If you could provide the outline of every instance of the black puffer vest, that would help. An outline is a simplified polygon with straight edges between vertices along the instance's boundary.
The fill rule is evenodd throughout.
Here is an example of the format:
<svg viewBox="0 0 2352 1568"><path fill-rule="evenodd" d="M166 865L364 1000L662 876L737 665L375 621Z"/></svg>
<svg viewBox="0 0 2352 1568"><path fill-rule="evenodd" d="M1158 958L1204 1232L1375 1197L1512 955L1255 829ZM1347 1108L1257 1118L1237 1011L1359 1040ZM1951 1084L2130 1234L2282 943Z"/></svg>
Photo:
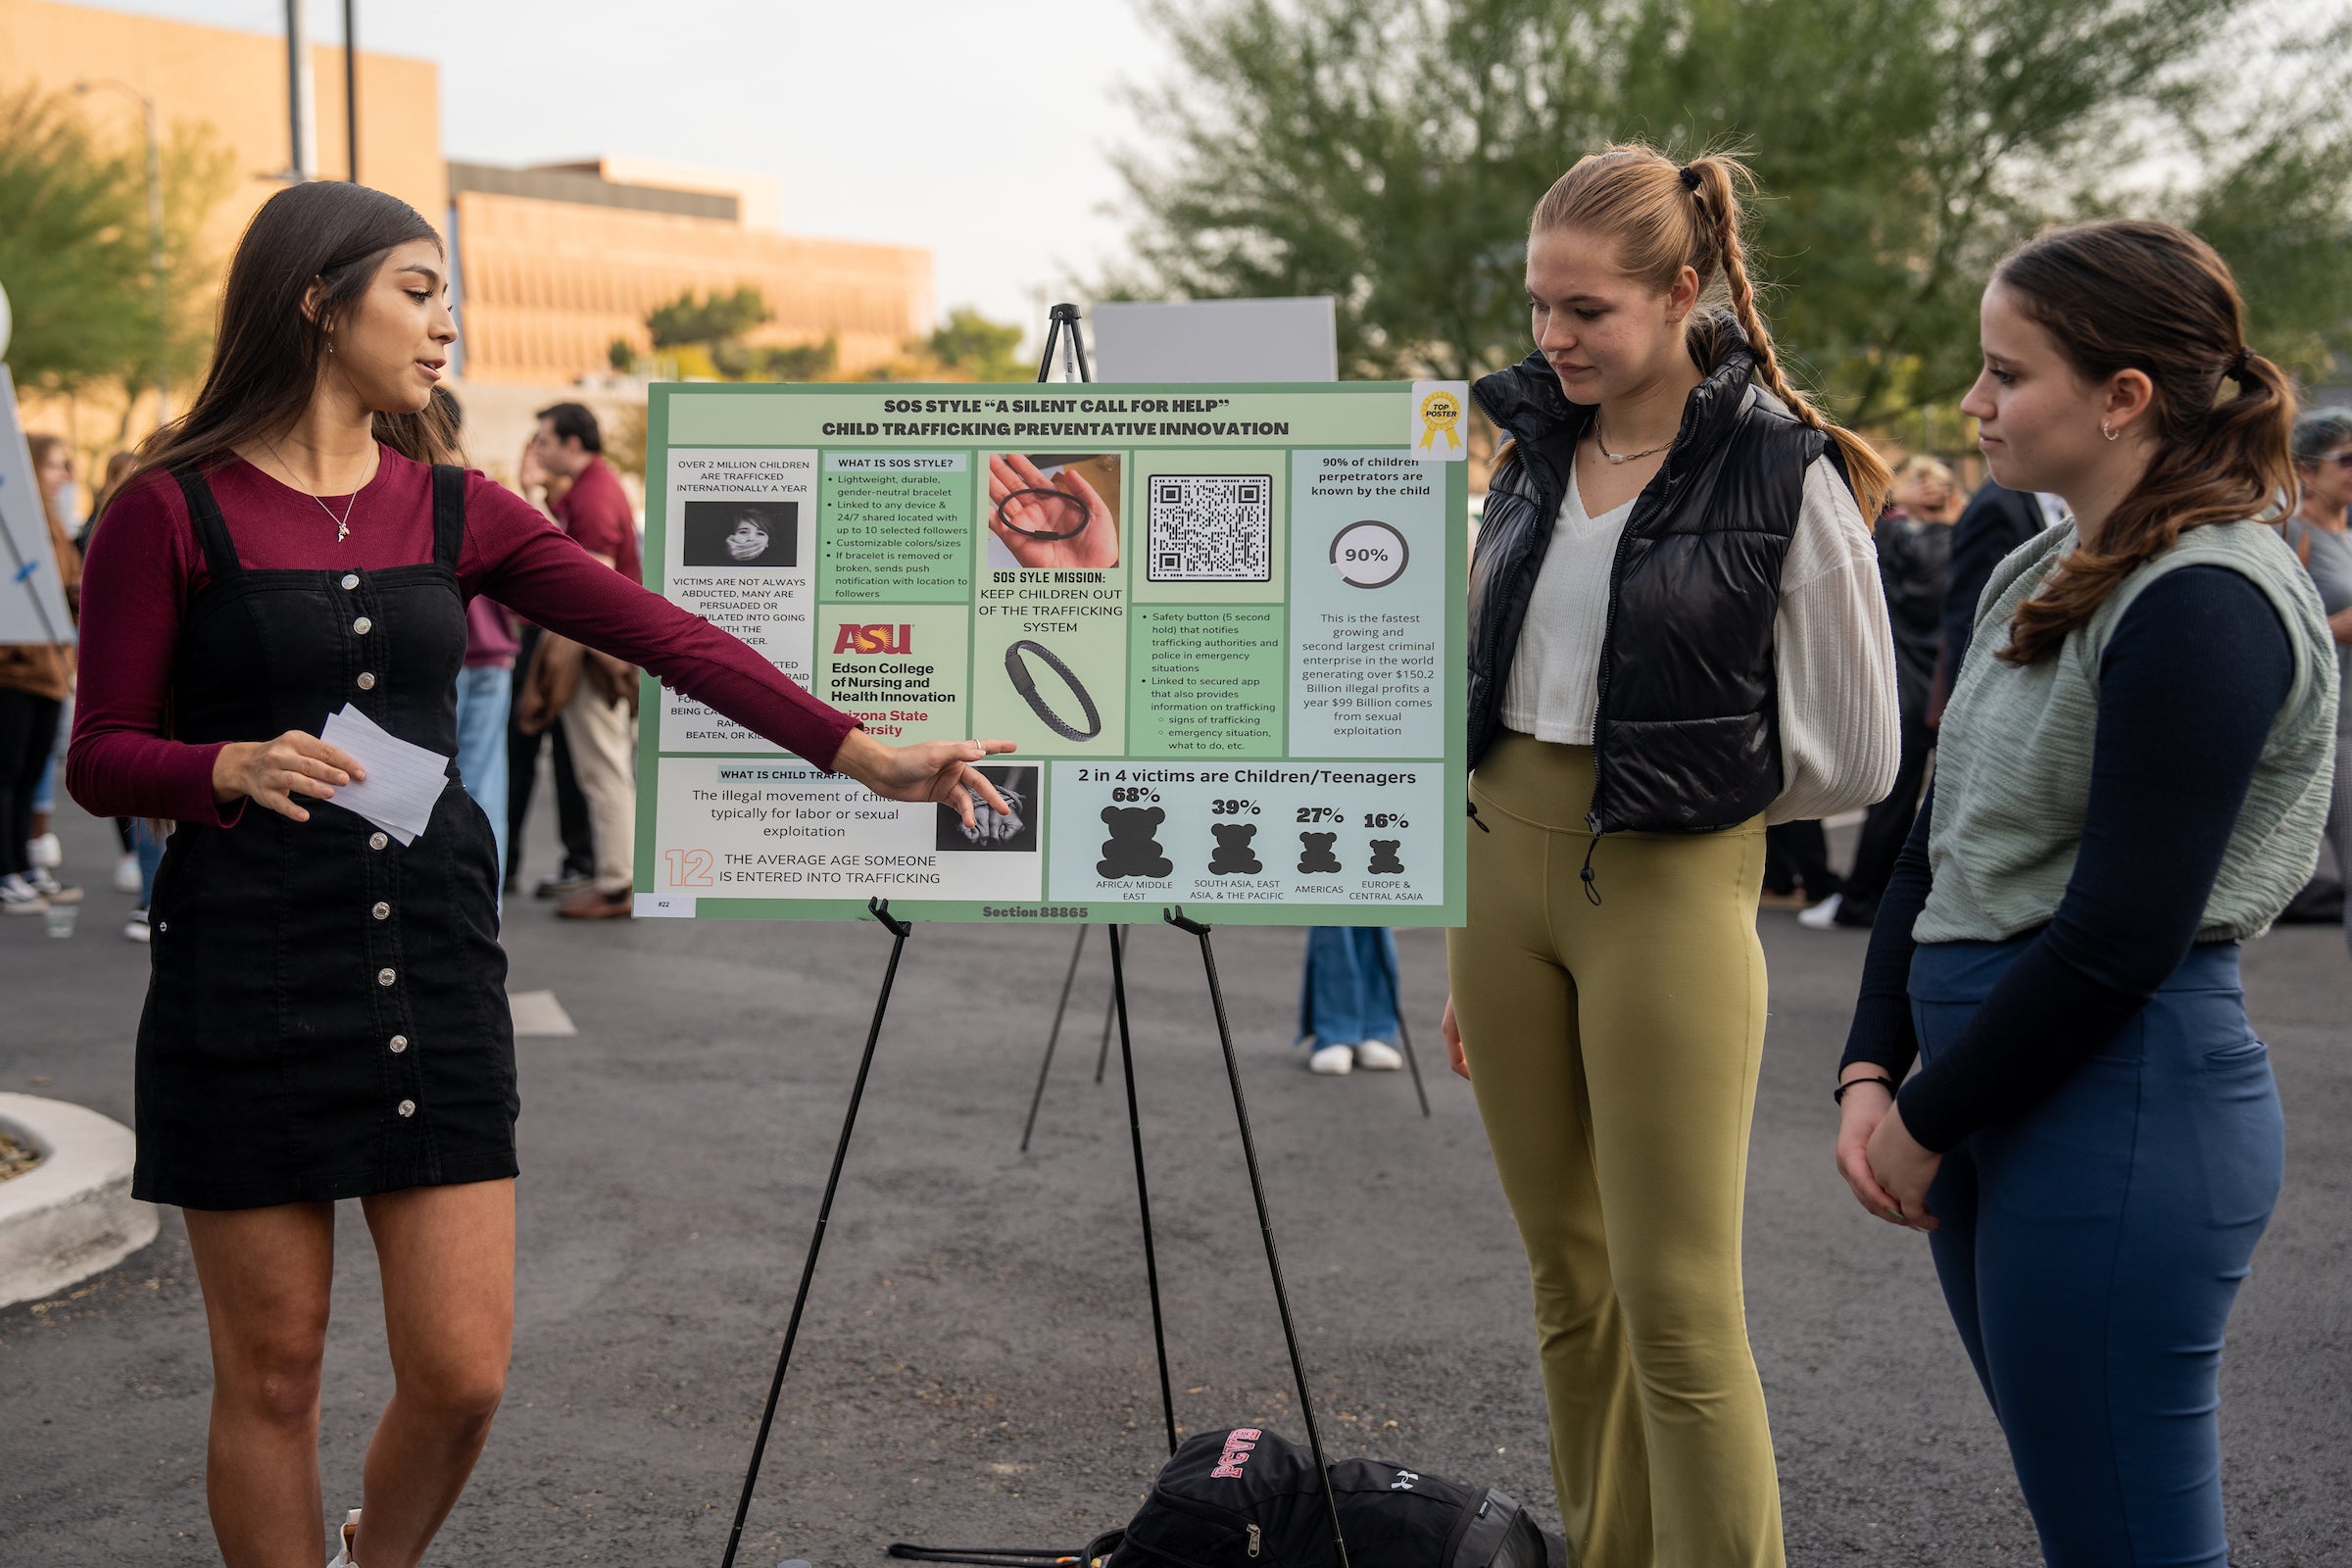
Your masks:
<svg viewBox="0 0 2352 1568"><path fill-rule="evenodd" d="M1709 313L1691 318L1690 352L1707 378L1690 395L1677 436L1659 471L1635 501L1611 567L1594 731L1596 784L1588 821L1595 835L1621 831L1700 832L1733 826L1761 812L1782 789L1773 643L1782 566L1798 516L1805 469L1830 444L1748 379L1755 361L1744 336L1728 315ZM1474 395L1512 442L1492 480L1471 571L1469 756L1473 768L1497 734L1502 695L1580 440L1593 416L1592 408L1569 403L1540 353L1479 381Z"/></svg>

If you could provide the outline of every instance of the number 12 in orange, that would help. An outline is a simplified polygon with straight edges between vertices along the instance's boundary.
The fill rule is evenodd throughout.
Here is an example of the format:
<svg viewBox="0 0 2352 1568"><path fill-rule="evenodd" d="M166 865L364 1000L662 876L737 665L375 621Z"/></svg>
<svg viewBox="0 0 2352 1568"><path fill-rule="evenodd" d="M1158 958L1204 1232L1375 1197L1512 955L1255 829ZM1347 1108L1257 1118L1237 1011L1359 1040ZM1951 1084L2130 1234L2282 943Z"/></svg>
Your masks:
<svg viewBox="0 0 2352 1568"><path fill-rule="evenodd" d="M663 852L668 867L669 886L678 887L710 887L715 885L711 873L715 863L714 857L710 851L670 849Z"/></svg>

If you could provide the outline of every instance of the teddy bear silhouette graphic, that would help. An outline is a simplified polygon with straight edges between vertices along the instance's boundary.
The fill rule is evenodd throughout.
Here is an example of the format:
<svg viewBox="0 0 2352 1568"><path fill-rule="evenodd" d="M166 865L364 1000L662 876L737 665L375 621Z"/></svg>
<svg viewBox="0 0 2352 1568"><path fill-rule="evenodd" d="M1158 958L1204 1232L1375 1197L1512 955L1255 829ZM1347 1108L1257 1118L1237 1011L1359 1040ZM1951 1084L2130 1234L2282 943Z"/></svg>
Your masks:
<svg viewBox="0 0 2352 1568"><path fill-rule="evenodd" d="M1210 873L1218 875L1256 875L1263 868L1250 844L1258 825L1240 823L1211 823L1211 831L1217 841L1208 865Z"/></svg>
<svg viewBox="0 0 2352 1568"><path fill-rule="evenodd" d="M1338 835L1331 832L1303 832L1299 834L1302 850L1298 865L1298 871L1303 875L1334 874L1342 870L1341 862L1331 851Z"/></svg>
<svg viewBox="0 0 2352 1568"><path fill-rule="evenodd" d="M1100 814L1110 832L1103 844L1097 873L1107 881L1128 877L1164 878L1171 875L1174 867L1156 841L1156 828L1165 820L1165 811L1158 807L1141 808L1104 807Z"/></svg>
<svg viewBox="0 0 2352 1568"><path fill-rule="evenodd" d="M1368 866L1368 875L1401 875L1405 867L1396 853L1400 846L1401 840L1371 840L1370 844L1373 853Z"/></svg>

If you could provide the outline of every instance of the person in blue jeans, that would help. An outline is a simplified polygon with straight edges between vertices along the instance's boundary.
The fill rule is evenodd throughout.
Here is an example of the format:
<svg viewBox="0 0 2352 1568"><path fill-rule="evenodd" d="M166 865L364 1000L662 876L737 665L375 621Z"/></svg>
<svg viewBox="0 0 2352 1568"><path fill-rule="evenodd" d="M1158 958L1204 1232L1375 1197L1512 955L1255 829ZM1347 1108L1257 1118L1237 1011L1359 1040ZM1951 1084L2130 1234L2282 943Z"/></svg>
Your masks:
<svg viewBox="0 0 2352 1568"><path fill-rule="evenodd" d="M1380 927L1314 927L1309 930L1301 993L1298 1041L1311 1044L1307 1068L1320 1075L1345 1075L1356 1067L1372 1070L1396 1070L1405 1062L1395 1043L1398 1036L1398 969L1394 933Z"/></svg>
<svg viewBox="0 0 2352 1568"><path fill-rule="evenodd" d="M487 599L478 597L467 605L467 650L457 687L458 766L461 783L489 818L501 867L507 864L509 760L509 721L517 640L507 611Z"/></svg>
<svg viewBox="0 0 2352 1568"><path fill-rule="evenodd" d="M1880 905L1838 1086L1838 1166L1860 1202L1879 1217L1926 1232L1950 1312L2005 1438L2049 1568L2227 1565L2218 1417L2224 1329L2283 1180L2283 1120L2265 1047L2248 1024L2239 980L2239 943L2267 929L2316 864L2331 771L2338 673L2318 594L2268 517L2295 486L2288 442L2294 400L2281 369L2244 346L2244 310L2225 263L2203 240L2168 224L2114 220L2046 234L2002 262L1982 303L1984 371L1965 401L1998 484L2064 497L2072 517L2009 555L1987 583L1967 658L1942 719L1937 778Z"/></svg>

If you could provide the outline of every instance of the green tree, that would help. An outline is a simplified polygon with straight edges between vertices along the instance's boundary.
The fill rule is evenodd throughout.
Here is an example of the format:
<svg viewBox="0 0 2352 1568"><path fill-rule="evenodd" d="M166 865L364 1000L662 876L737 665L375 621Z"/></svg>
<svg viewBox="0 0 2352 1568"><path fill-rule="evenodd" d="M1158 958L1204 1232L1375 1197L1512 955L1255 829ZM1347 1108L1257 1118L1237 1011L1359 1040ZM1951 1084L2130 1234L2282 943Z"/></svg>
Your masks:
<svg viewBox="0 0 2352 1568"><path fill-rule="evenodd" d="M1137 219L1130 261L1105 293L1201 298L1321 293L1336 296L1346 374L1468 376L1518 359L1529 347L1521 277L1527 217L1537 196L1581 154L1642 137L1681 155L1728 145L1748 156L1767 192L1754 216L1766 310L1791 357L1848 419L1882 425L1955 400L1975 374L1977 295L2002 252L2051 222L2126 210L2193 223L2225 252L2251 302L2257 344L2308 373L2324 366L2352 318L2352 269L2341 265L2352 181L2352 113L2334 78L2349 37L2345 0L1152 0L1152 17L1175 46L1177 75L1139 102L1162 151L1121 159Z"/></svg>
<svg viewBox="0 0 2352 1568"><path fill-rule="evenodd" d="M229 157L207 126L173 126L161 153L166 273L160 283L153 270L143 146L111 144L94 134L71 99L26 88L0 95L0 281L9 289L16 324L9 358L14 375L28 385L69 394L111 385L132 394L165 375L183 387L201 370L210 345L209 301L216 261L199 240L204 220L227 189Z"/></svg>
<svg viewBox="0 0 2352 1568"><path fill-rule="evenodd" d="M947 320L923 343L923 350L949 371L962 374L977 382L1004 382L1028 380L1031 372L1016 354L1023 328L991 320L974 307L959 307L951 311Z"/></svg>
<svg viewBox="0 0 2352 1568"><path fill-rule="evenodd" d="M646 319L655 350L692 345L712 346L736 341L772 318L772 313L759 289L748 284L723 294L714 289L705 296L690 290L652 311Z"/></svg>
<svg viewBox="0 0 2352 1568"><path fill-rule="evenodd" d="M828 379L838 360L838 338L829 335L820 342L780 346L752 346L727 341L710 346L711 361L720 373L732 379L800 382Z"/></svg>

